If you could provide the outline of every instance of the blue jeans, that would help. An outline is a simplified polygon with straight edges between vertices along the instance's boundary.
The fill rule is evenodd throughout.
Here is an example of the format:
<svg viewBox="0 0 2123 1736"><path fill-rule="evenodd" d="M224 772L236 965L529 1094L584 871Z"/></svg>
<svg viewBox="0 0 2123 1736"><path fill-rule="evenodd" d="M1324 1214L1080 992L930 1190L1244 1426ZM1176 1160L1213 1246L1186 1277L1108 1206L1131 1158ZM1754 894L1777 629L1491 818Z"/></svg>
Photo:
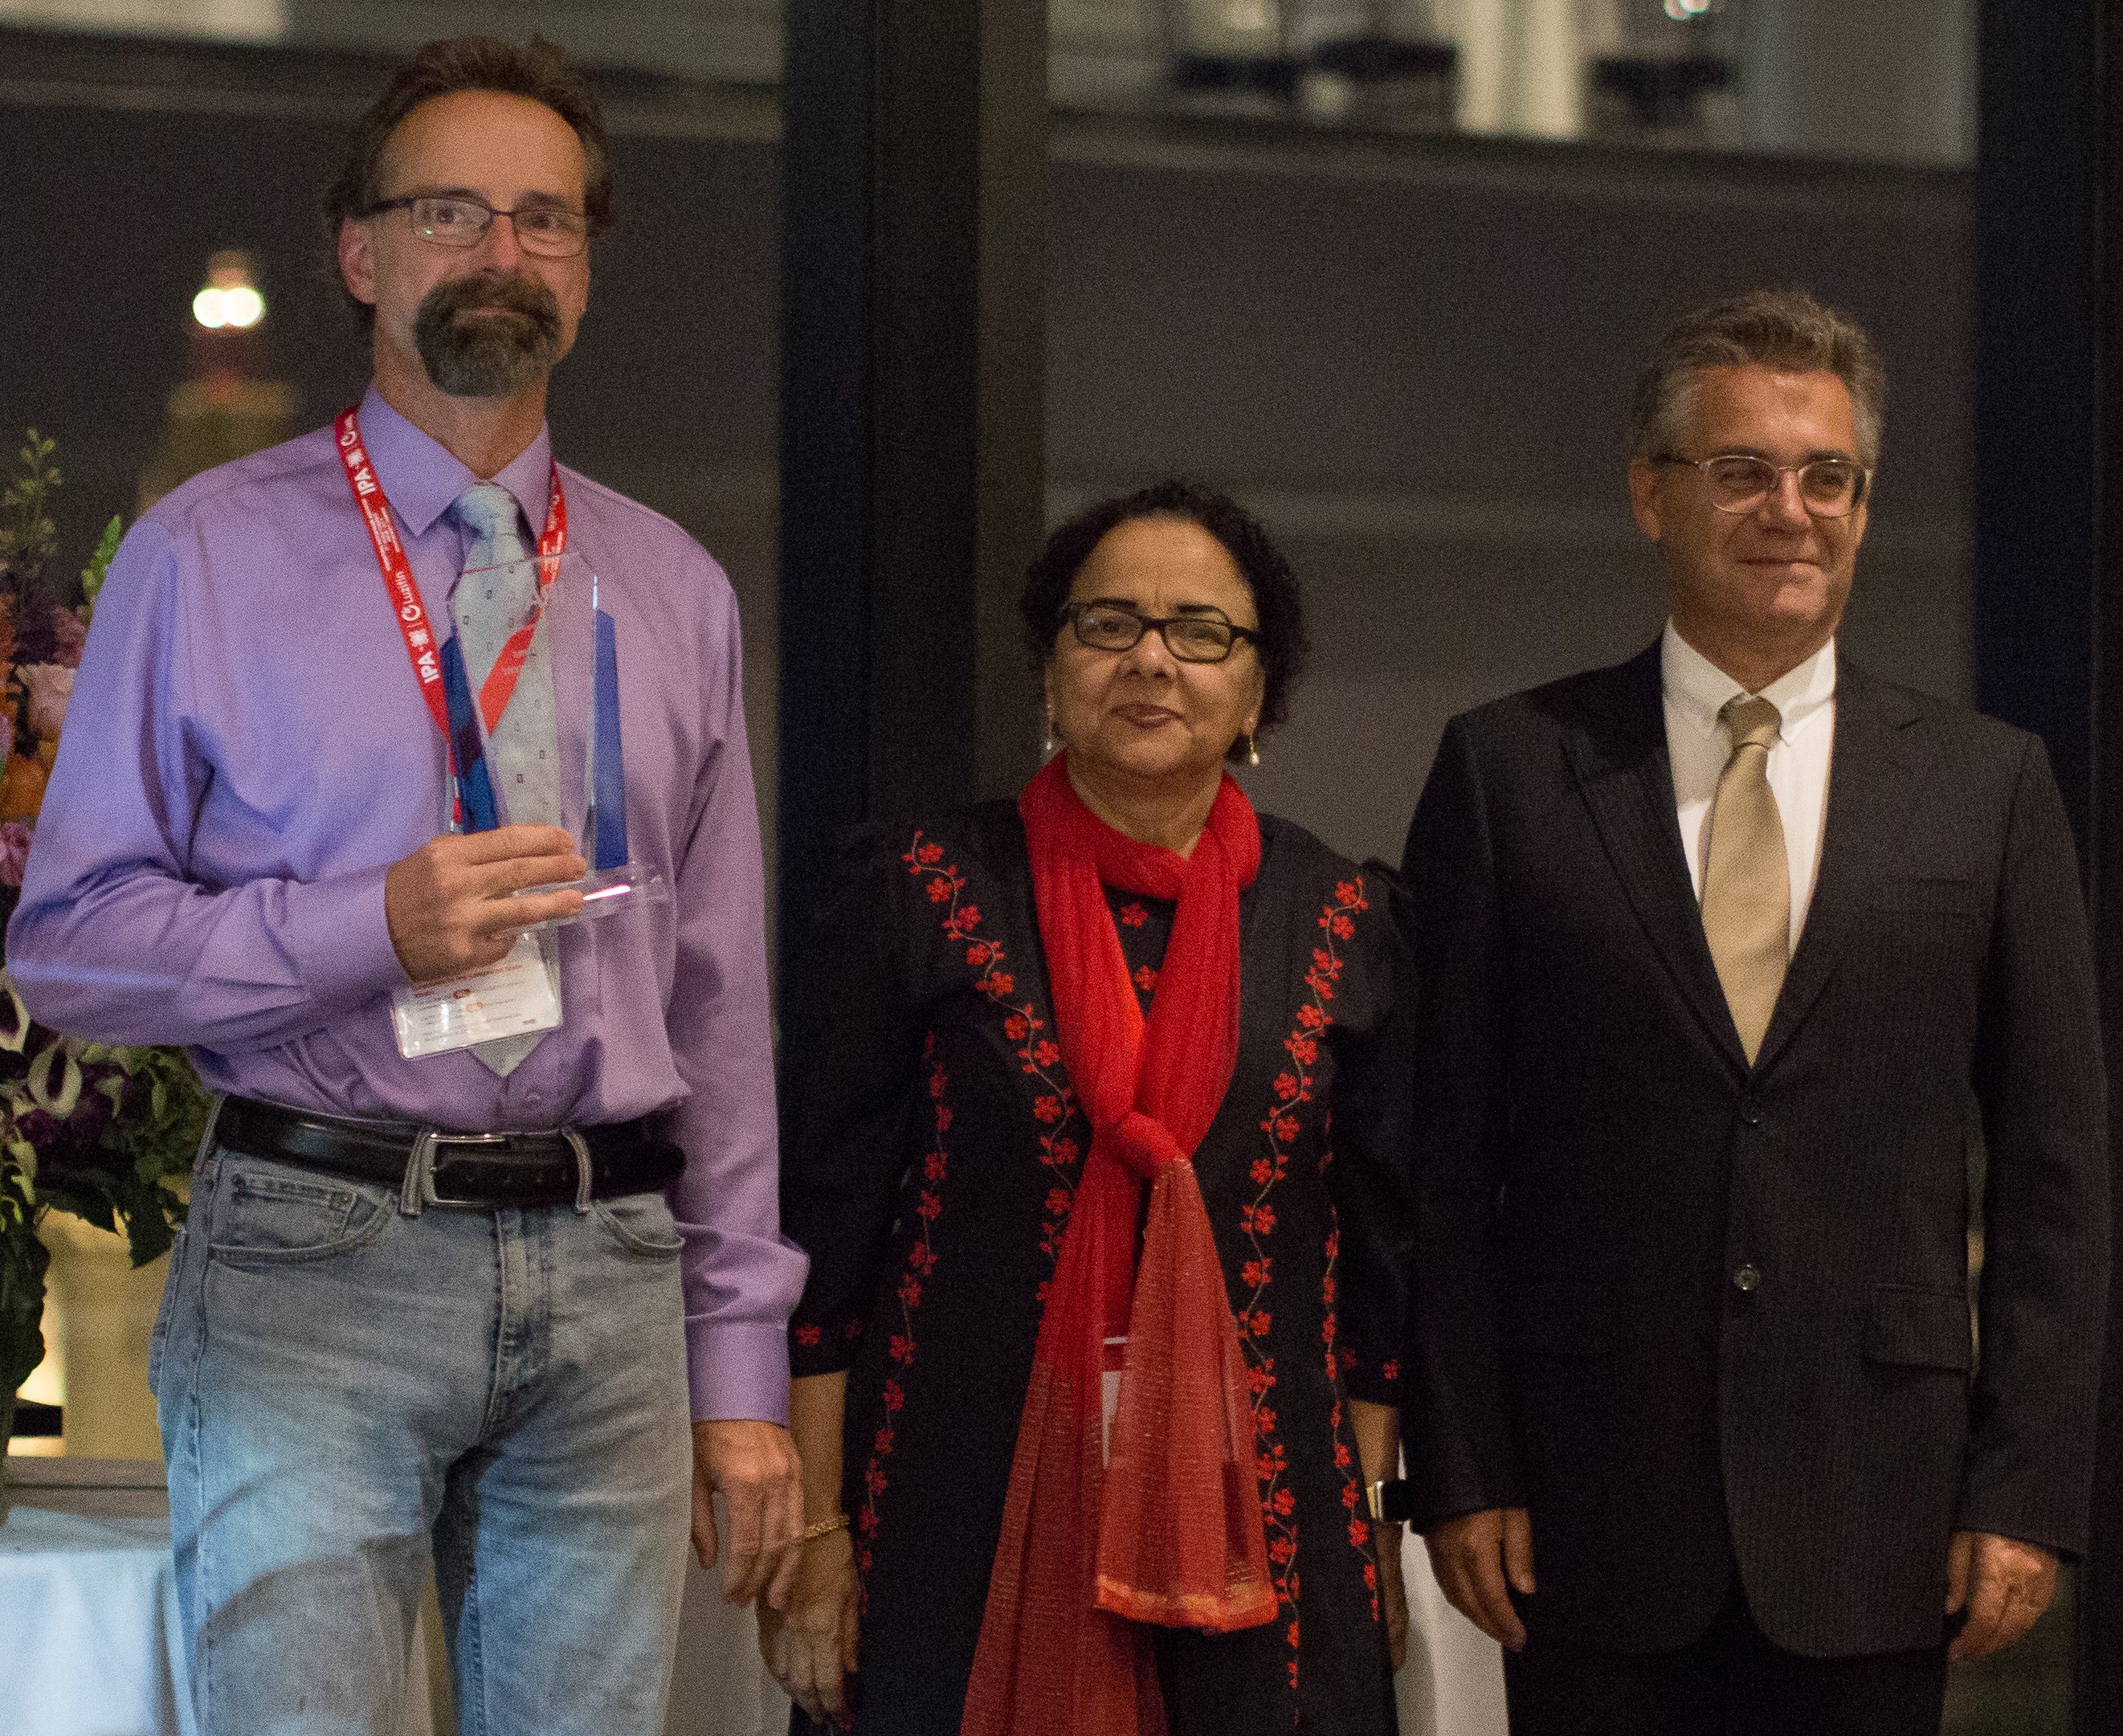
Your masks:
<svg viewBox="0 0 2123 1736"><path fill-rule="evenodd" d="M463 1736L658 1736L663 1726L688 1540L691 1457L677 1236L667 1203L656 1193L536 1211L423 1208L400 1191L215 1149L195 1173L190 1221L174 1256L150 1358L167 1464L176 1574L201 1736L380 1736L395 1731L407 1686L415 1620L431 1558L437 1569Z"/></svg>

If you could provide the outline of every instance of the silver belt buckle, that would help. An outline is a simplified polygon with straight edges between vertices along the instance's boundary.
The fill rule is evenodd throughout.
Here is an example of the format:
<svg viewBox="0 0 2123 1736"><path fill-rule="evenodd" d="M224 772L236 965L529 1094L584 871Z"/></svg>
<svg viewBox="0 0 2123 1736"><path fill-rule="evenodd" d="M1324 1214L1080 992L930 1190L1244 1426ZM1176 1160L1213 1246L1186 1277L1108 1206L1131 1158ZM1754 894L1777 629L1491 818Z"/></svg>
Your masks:
<svg viewBox="0 0 2123 1736"><path fill-rule="evenodd" d="M515 1136L507 1133L462 1133L424 1128L415 1139L410 1161L410 1172L419 1177L419 1195L423 1204L448 1208L485 1209L490 1203L443 1195L438 1191L434 1177L437 1147L446 1145L506 1145ZM577 1189L574 1207L579 1216L590 1211L594 1167L585 1137L572 1126L555 1130L569 1146L576 1161Z"/></svg>
<svg viewBox="0 0 2123 1736"><path fill-rule="evenodd" d="M411 1160L420 1179L422 1203L446 1208L485 1208L489 1203L439 1194L434 1178L437 1148L447 1145L504 1145L512 1138L508 1133L462 1133L424 1128L415 1142Z"/></svg>

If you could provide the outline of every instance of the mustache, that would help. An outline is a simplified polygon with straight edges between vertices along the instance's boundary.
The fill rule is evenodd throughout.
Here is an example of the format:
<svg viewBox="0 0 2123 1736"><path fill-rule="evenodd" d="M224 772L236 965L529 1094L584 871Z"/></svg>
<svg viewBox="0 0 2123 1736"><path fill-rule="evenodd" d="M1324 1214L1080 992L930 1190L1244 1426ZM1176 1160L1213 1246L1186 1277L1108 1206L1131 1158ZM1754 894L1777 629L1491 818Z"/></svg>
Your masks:
<svg viewBox="0 0 2123 1736"><path fill-rule="evenodd" d="M438 285L423 299L419 312L443 317L478 308L494 307L519 313L557 331L560 317L556 298L544 282L521 272L499 279L477 275L452 279Z"/></svg>

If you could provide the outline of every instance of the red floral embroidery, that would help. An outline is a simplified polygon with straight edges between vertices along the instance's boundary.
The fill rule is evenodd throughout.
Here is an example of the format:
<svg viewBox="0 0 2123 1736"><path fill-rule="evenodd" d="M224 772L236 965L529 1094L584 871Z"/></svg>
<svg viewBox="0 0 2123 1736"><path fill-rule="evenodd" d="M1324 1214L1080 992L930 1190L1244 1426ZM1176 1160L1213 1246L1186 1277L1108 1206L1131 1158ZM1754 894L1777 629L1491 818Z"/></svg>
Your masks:
<svg viewBox="0 0 2123 1736"><path fill-rule="evenodd" d="M1033 1113L1047 1129L1038 1138L1041 1161L1054 1179L1047 1197L1041 1242L1051 1269L1071 1208L1081 1147L1063 1130L1075 1105L1073 1089L1053 1073L1061 1057L1044 1019L1033 1002L1014 1003L1015 983L1003 944L978 932L983 917L977 905L963 901L966 882L955 864L945 863L944 847L916 833L902 858L909 874L925 882L927 900L944 908L941 930L948 942L960 948L977 991L1006 1011L1002 1027L1022 1067L1044 1090L1034 1099ZM894 1293L901 1310L900 1329L887 1338L888 1357L893 1368L881 1392L887 1416L874 1435L862 1480L862 1499L853 1519L855 1561L865 1612L881 1499L890 1482L885 1466L896 1446L895 1418L907 1403L901 1376L917 1354L915 1320L926 1281L939 1264L933 1231L944 1208L940 1189L950 1166L946 1140L953 1120L945 1070L936 1058L934 1031L926 1039L924 1054L935 1133L930 1149L921 1157L913 1217L918 1227Z"/></svg>
<svg viewBox="0 0 2123 1736"><path fill-rule="evenodd" d="M1358 1468L1343 1438L1345 1409L1340 1391L1341 1378L1356 1367L1354 1349L1336 1344L1338 1330L1337 1269L1339 1246L1338 1227L1330 1204L1323 1284L1323 1349L1326 1374L1336 1393L1330 1419L1337 1443L1336 1464L1343 1476L1342 1503L1350 1514L1347 1532L1351 1546L1363 1556L1363 1578L1370 1593L1372 1619L1380 1620L1379 1573L1369 1522L1361 1511ZM1305 1007L1300 1008L1300 1022L1324 1030L1332 1020L1324 1011L1342 967L1336 941L1349 939L1354 931L1353 914L1369 908L1361 880L1338 884L1319 922L1327 938L1324 947L1315 949L1313 969L1305 978L1315 997L1316 1020L1305 1020ZM1333 1162L1331 1117L1324 1130L1320 1168L1324 1173Z"/></svg>
<svg viewBox="0 0 2123 1736"><path fill-rule="evenodd" d="M1132 928L1141 929L1148 922L1148 913L1140 903L1132 902L1122 908L1118 913L1119 922Z"/></svg>
<svg viewBox="0 0 2123 1736"><path fill-rule="evenodd" d="M822 1343L823 1329L816 1324L807 1324L794 1327L794 1335L798 1344L806 1348L816 1348Z"/></svg>
<svg viewBox="0 0 2123 1736"><path fill-rule="evenodd" d="M1341 1395L1337 1351L1338 1232L1330 1209L1330 1227L1324 1243L1325 1264L1322 1282L1324 1313L1322 1335L1326 1372L1335 1396L1330 1410L1330 1425L1335 1441L1334 1462L1343 1478L1342 1504L1349 1513L1347 1535L1351 1546L1363 1555L1363 1579L1371 1595L1371 1614L1375 1623L1380 1619L1378 1569L1371 1543L1370 1524L1359 1509L1360 1483L1355 1456L1344 1437L1344 1402ZM1354 1354L1345 1349L1339 1352L1342 1370L1354 1364ZM1332 1158L1323 1159L1323 1170Z"/></svg>
<svg viewBox="0 0 2123 1736"><path fill-rule="evenodd" d="M964 945L966 963L975 971L975 989L1007 1011L1002 1026L1024 1072L1046 1088L1033 1101L1033 1113L1046 1129L1038 1138L1042 1163L1056 1179L1042 1226L1041 1246L1051 1267L1057 1255L1084 1148L1064 1130L1076 1105L1072 1086L1054 1075L1061 1060L1059 1048L1048 1034L1048 1023L1031 1002L1015 1002L1014 975L1005 969L1007 953L1001 942L977 933L983 915L977 905L960 902L967 881L955 864L946 862L944 847L917 832L902 858L910 874L926 882L926 895L933 903L949 905L941 925L947 940ZM1043 1279L1038 1298L1044 1302L1048 1283Z"/></svg>
<svg viewBox="0 0 2123 1736"><path fill-rule="evenodd" d="M1270 1566L1279 1609L1287 1614L1288 1677L1294 1697L1299 1686L1299 1576L1295 1569L1297 1532L1295 1496L1287 1484L1288 1461L1269 1399L1278 1382L1272 1357L1264 1346L1272 1317L1266 1297L1273 1278L1273 1262L1267 1245L1278 1222L1268 1197L1288 1174L1290 1155L1301 1129L1297 1105L1310 1102L1320 1035L1333 1023L1329 1008L1343 967L1339 945L1353 933L1352 913L1369 908L1361 879L1338 884L1318 921L1324 943L1315 948L1305 981L1308 997L1296 1008L1295 1027L1283 1041L1292 1065L1273 1081L1272 1101L1259 1124L1268 1146L1249 1171L1256 1193L1241 1208L1241 1225L1251 1250L1240 1273L1246 1293L1235 1311L1249 1377L1256 1433L1257 1468ZM1357 1485L1352 1458L1344 1463L1343 1409L1338 1398L1330 1419L1344 1480L1351 1542L1364 1555L1376 1620L1376 1569L1368 1553L1368 1526L1354 1510ZM1336 1327L1333 1270L1338 1238L1329 1231L1324 1334L1331 1377Z"/></svg>
<svg viewBox="0 0 2123 1736"><path fill-rule="evenodd" d="M1133 974L1133 982L1139 992L1146 996L1154 994L1161 974L1158 969L1146 964L1138 967Z"/></svg>
<svg viewBox="0 0 2123 1736"><path fill-rule="evenodd" d="M855 1556L864 1612L867 1612L867 1588L879 1523L879 1502L889 1482L883 1465L894 1452L896 1433L893 1419L906 1402L900 1374L914 1361L916 1349L914 1316L921 1302L923 1282L938 1264L932 1235L943 1207L940 1187L948 1173L949 1157L944 1141L952 1120L945 1069L935 1058L935 1039L932 1032L925 1042L924 1061L929 1070L928 1089L933 1105L934 1144L921 1159L915 1216L919 1226L895 1293L901 1309L900 1330L888 1335L886 1353L895 1372L886 1378L882 1392L887 1417L874 1433L863 1480L863 1497L854 1520Z"/></svg>

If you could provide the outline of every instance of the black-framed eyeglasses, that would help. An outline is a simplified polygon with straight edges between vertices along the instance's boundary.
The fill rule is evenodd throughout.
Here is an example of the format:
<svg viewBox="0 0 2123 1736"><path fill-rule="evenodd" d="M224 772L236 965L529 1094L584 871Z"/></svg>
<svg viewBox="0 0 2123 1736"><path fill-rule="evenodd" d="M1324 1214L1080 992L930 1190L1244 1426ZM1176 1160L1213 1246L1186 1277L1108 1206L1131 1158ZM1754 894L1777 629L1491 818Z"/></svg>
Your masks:
<svg viewBox="0 0 2123 1736"><path fill-rule="evenodd" d="M1809 514L1820 518L1840 518L1852 513L1864 498L1872 472L1849 458L1822 457L1799 466L1776 466L1761 457L1727 453L1694 461L1667 453L1657 456L1652 462L1693 467L1705 479L1714 508L1736 515L1754 512L1780 486L1783 475L1797 475L1802 503Z"/></svg>
<svg viewBox="0 0 2123 1736"><path fill-rule="evenodd" d="M1257 631L1237 626L1218 612L1155 618L1121 605L1095 603L1072 603L1065 606L1061 613L1080 644L1094 650L1117 652L1133 648L1149 630L1156 629L1174 659L1188 663L1216 664L1226 660L1240 639L1258 645L1261 636Z"/></svg>
<svg viewBox="0 0 2123 1736"><path fill-rule="evenodd" d="M495 216L510 218L518 244L525 252L547 258L570 258L584 251L588 238L588 219L583 214L560 206L531 205L508 210L491 207L478 199L460 195L413 195L377 202L363 214L374 215L401 208L409 211L415 232L426 241L454 248L474 247L488 232Z"/></svg>

